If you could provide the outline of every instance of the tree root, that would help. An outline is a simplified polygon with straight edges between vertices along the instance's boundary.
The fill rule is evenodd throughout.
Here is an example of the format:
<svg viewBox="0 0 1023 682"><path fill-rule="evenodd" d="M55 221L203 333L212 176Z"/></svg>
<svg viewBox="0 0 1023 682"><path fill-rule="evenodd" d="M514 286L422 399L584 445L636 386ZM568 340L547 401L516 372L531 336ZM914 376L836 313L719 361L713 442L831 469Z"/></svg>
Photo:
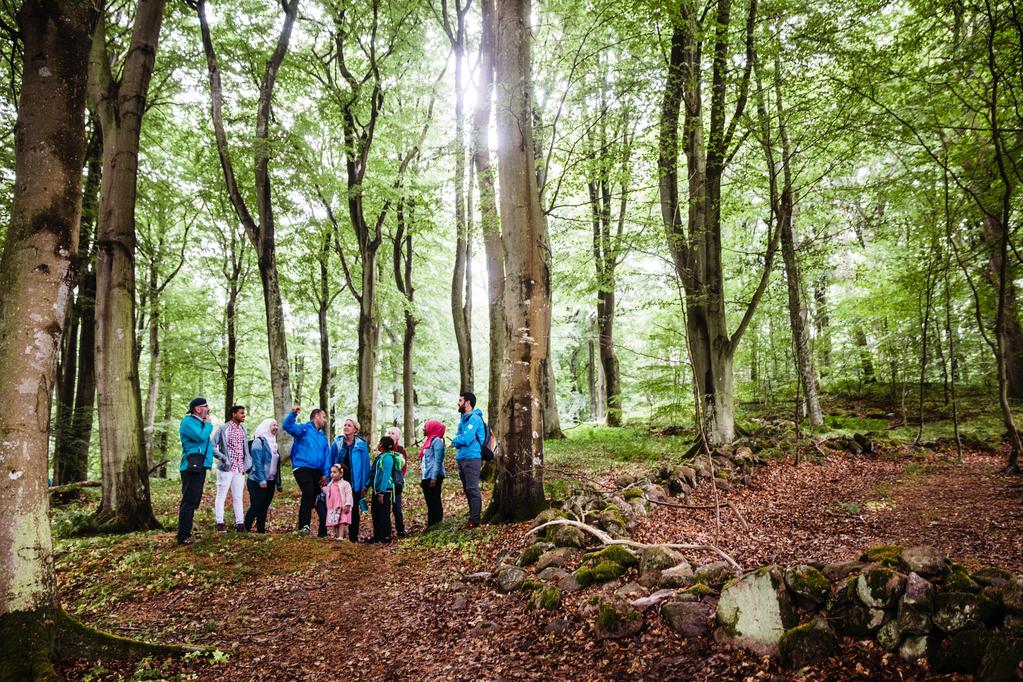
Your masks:
<svg viewBox="0 0 1023 682"><path fill-rule="evenodd" d="M642 549L658 547L680 550L697 550L715 553L736 569L742 571L742 567L730 556L715 545L707 544L657 543L650 544L627 540L618 540L613 538L607 533L599 529L584 523L567 519L556 519L539 525L527 532L526 536L536 533L544 528L556 525L568 525L577 527L589 533L606 545L620 545L633 548Z"/></svg>
<svg viewBox="0 0 1023 682"><path fill-rule="evenodd" d="M190 646L148 643L98 631L85 625L59 608L47 608L34 611L19 611L0 615L0 680L61 680L52 663L79 658L94 660L105 659L133 659L160 655L179 656L194 652L206 652L206 648Z"/></svg>
<svg viewBox="0 0 1023 682"><path fill-rule="evenodd" d="M700 510L715 510L722 506L730 509L736 516L746 531L750 531L749 525L739 510L730 502L726 502L720 505L697 505L681 504L659 501L644 495L644 498L650 503L673 508Z"/></svg>

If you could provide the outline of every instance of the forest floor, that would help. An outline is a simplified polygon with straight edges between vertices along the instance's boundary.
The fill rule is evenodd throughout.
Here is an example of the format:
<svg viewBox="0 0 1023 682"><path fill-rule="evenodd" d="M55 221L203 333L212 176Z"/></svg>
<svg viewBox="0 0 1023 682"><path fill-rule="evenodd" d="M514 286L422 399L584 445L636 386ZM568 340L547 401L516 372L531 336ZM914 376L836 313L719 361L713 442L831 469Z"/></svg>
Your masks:
<svg viewBox="0 0 1023 682"><path fill-rule="evenodd" d="M440 529L420 533L426 512L417 487L407 487L406 517L414 534L391 546L357 545L290 534L298 503L293 484L273 503L270 534L211 533L213 486L208 483L199 522L204 538L193 546L177 547L171 531L58 540L56 565L63 607L89 624L129 637L206 646L211 651L182 659L148 659L132 663L80 659L62 670L71 679L327 680L332 679L759 679L931 679L924 664L907 664L868 641L844 640L840 653L821 668L786 673L776 662L703 638L685 639L648 614L643 632L625 640L598 641L577 611L590 591L566 595L558 613L525 611L527 592L502 595L481 582L457 581L459 576L493 568L500 554L521 552L529 523L461 530L466 508L455 480L448 479L444 495L447 519ZM960 463L952 450L900 447L872 456L832 455L796 465L784 455L755 470L751 484L716 493L704 484L691 498L694 505L730 501L750 524L747 531L732 512L722 508L719 528L711 511L655 507L632 535L643 542L714 542L747 568L771 562L850 560L877 544L934 545L966 567L992 565L1018 572L1023 568L1023 478L1003 475L1004 453L969 448ZM548 448L548 485L574 479L609 481L624 471L638 471L683 452L684 437L655 437L639 429L610 431L584 428ZM173 526L177 497L176 482L154 482L158 518ZM56 511L56 532L91 504ZM544 630L554 618L568 621L560 634ZM615 590L628 576L604 589ZM693 556L700 564L713 558Z"/></svg>

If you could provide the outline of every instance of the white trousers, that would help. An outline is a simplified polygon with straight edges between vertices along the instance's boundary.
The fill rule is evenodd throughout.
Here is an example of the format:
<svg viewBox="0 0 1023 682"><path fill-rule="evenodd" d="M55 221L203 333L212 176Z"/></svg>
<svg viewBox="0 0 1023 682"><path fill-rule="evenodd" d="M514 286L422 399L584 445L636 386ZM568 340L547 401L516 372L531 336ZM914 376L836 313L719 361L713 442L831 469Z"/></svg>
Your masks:
<svg viewBox="0 0 1023 682"><path fill-rule="evenodd" d="M219 524L224 523L225 503L228 491L230 490L232 498L235 520L235 525L244 523L244 505L243 496L246 480L246 474L239 472L224 471L217 469L217 491L214 510L215 514L215 522Z"/></svg>

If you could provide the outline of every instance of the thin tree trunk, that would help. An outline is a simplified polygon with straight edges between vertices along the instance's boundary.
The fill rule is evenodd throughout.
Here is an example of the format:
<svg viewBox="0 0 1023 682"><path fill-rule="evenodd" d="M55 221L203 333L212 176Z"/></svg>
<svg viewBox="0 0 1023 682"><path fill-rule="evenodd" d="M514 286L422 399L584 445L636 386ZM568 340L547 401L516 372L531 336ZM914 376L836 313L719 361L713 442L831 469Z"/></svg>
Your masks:
<svg viewBox="0 0 1023 682"><path fill-rule="evenodd" d="M46 3L27 0L18 13L19 32L24 43L21 92L15 131L15 174L10 223L0 265L0 392L0 457L5 469L0 481L0 516L5 520L0 531L0 649L4 675L12 679L58 679L51 662L54 632L49 619L58 606L53 569L47 470L51 401L62 332L75 273L72 260L77 254L82 192L82 168L85 152L84 112L89 44L98 10L89 2Z"/></svg>
<svg viewBox="0 0 1023 682"><path fill-rule="evenodd" d="M289 48L290 37L297 15L299 0L288 0L283 4L284 20L273 51L267 60L260 85L255 126L256 142L254 156L257 217L253 217L237 184L229 151L223 118L223 97L220 73L205 11L205 0L198 0L197 7L211 90L211 114L221 166L232 207L256 250L266 313L271 385L275 414L279 417L290 411L292 400L286 333L276 257L275 224L269 163L271 146L268 142L272 99L278 73ZM278 433L282 457L289 455L291 442L282 428Z"/></svg>
<svg viewBox="0 0 1023 682"><path fill-rule="evenodd" d="M393 263L396 286L405 299L404 312L404 328L402 362L402 389L403 431L408 445L416 441L414 372L413 369L413 353L417 322L414 312L414 295L415 291L412 280L413 256L411 227L414 223L414 203L402 197L398 202L396 211L397 229L394 239L394 254Z"/></svg>
<svg viewBox="0 0 1023 682"><path fill-rule="evenodd" d="M115 82L106 49L105 22L100 18L94 36L90 67L91 98L103 131L103 165L97 246L96 349L96 370L102 468L102 497L97 519L114 531L143 530L160 527L152 511L143 429L135 324L136 254L135 210L140 132L163 16L164 0L141 0L137 8L130 48L126 54L121 81Z"/></svg>
<svg viewBox="0 0 1023 682"><path fill-rule="evenodd" d="M72 420L67 447L68 453L65 459L67 478L88 479L88 461L95 410L96 388L95 363L95 307L96 285L95 260L93 255L79 285L78 303L81 307L81 327L79 348L78 373L76 382L75 407L71 416Z"/></svg>
<svg viewBox="0 0 1023 682"><path fill-rule="evenodd" d="M861 324L857 324L853 331L854 338L854 342L857 347L863 378L866 383L873 383L875 380L875 375L873 363L867 339L866 334Z"/></svg>
<svg viewBox="0 0 1023 682"><path fill-rule="evenodd" d="M497 464L498 473L487 517L492 520L516 520L532 518L545 503L543 485L544 382L549 344L550 314L547 291L548 275L543 250L546 238L535 167L532 124L530 36L530 0L507 0L497 6L496 80L498 97L497 118L501 216L505 239L507 276L505 292L505 360L500 417L503 437Z"/></svg>
<svg viewBox="0 0 1023 682"><path fill-rule="evenodd" d="M826 377L830 374L832 361L831 356L830 321L827 303L827 279L826 275L821 275L814 281L814 321L817 329L816 346L820 355L821 377Z"/></svg>
<svg viewBox="0 0 1023 682"><path fill-rule="evenodd" d="M235 390L237 366L237 305L239 294L239 290L236 282L229 282L228 300L225 311L226 343L225 403L223 413L226 417L229 413L230 408L235 402Z"/></svg>
<svg viewBox="0 0 1023 682"><path fill-rule="evenodd" d="M330 403L330 378L331 374L330 359L330 344L328 320L329 305L331 300L329 285L327 262L330 252L330 234L325 234L319 258L319 291L317 295L320 360L319 407L326 411L328 420L327 427L327 434L332 437L334 432L334 417L332 407Z"/></svg>
<svg viewBox="0 0 1023 682"><path fill-rule="evenodd" d="M159 296L155 286L155 263L154 265L152 285L150 300L151 310L149 322L149 371L147 397L145 409L145 452L147 464L147 471L151 471L154 464L153 454L154 448L155 426L161 371L161 354L159 338L160 326Z"/></svg>
<svg viewBox="0 0 1023 682"><path fill-rule="evenodd" d="M957 362L954 336L951 318L951 299L949 270L951 265L948 258L946 258L944 277L945 309L945 327L948 340L948 352L950 360L950 394L955 442L958 460L961 461L963 456L962 445L959 430L959 418L956 386L957 374Z"/></svg>
<svg viewBox="0 0 1023 682"><path fill-rule="evenodd" d="M930 316L933 296L934 278L932 277L934 261L932 257L929 257L925 279L924 308L922 318L922 335L919 382L919 423L914 443L919 444L922 438L924 425L924 413L926 382L926 374L928 359L928 335L930 324Z"/></svg>
<svg viewBox="0 0 1023 682"><path fill-rule="evenodd" d="M88 394L88 406L76 404L77 392L92 387L92 378L85 379L83 367L91 374L93 365L94 321L92 310L95 294L94 262L94 233L102 168L102 134L98 122L93 119L92 128L86 152L86 166L87 172L83 193L80 227L79 253L85 255L79 259L84 273L79 280L78 292L70 309L70 322L63 336L66 340L64 348L65 354L60 363L57 394L56 433L53 462L53 483L59 485L86 480L88 476L87 448L78 447L75 441L75 414L77 409L89 409L90 427L94 390Z"/></svg>

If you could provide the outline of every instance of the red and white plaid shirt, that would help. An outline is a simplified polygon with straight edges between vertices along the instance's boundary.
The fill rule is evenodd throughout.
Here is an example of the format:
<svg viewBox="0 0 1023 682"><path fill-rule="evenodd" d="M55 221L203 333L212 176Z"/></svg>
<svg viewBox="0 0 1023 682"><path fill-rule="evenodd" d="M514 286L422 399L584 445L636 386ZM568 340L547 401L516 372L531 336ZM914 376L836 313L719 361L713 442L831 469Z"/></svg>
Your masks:
<svg viewBox="0 0 1023 682"><path fill-rule="evenodd" d="M227 453L229 457L231 465L231 472L244 473L245 448L246 434L245 429L231 421L227 426L226 434L227 446Z"/></svg>

